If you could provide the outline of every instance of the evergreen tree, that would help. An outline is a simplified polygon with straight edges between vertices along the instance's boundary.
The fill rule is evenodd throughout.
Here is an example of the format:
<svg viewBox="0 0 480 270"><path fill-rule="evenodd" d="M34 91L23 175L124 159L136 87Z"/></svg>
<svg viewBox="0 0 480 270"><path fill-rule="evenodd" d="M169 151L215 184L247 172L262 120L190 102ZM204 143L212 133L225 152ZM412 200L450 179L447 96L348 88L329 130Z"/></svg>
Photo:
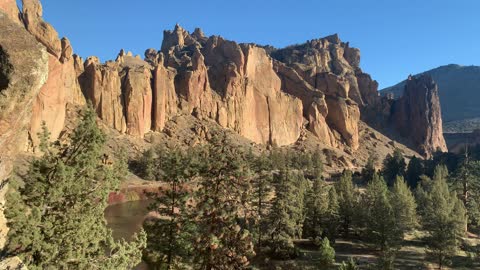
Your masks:
<svg viewBox="0 0 480 270"><path fill-rule="evenodd" d="M393 264L396 248L397 250L403 238L403 234L399 227L395 217L394 210L389 200L389 192L386 184L383 178L375 174L372 180L368 185L365 194L365 202L367 223L366 230L369 239L381 252L381 256L379 262L382 266L382 269L393 269Z"/></svg>
<svg viewBox="0 0 480 270"><path fill-rule="evenodd" d="M251 200L251 176L246 163L243 159L244 155L237 148L228 146L232 144L224 137L213 137L209 146L201 157L202 162L199 173L199 182L195 197L193 213L198 230L194 246L194 255L195 267L202 270L219 269L241 269L249 265L249 256L254 255L252 237L247 228L248 224L242 227L242 222L248 221L249 207Z"/></svg>
<svg viewBox="0 0 480 270"><path fill-rule="evenodd" d="M325 267L332 267L335 262L335 252L334 248L330 246L330 241L325 237L322 241L320 246L319 249L319 260L320 266Z"/></svg>
<svg viewBox="0 0 480 270"><path fill-rule="evenodd" d="M396 224L401 233L403 234L415 228L417 222L416 207L417 207L414 196L404 180L403 177L398 176L395 182L391 193L390 194L390 203L392 207Z"/></svg>
<svg viewBox="0 0 480 270"><path fill-rule="evenodd" d="M296 255L296 251L293 240L298 233L298 219L300 219L303 213L302 209L297 208L299 204L296 197L298 188L292 179L295 174L284 169L275 178L276 182L275 195L269 217L269 233L270 237L269 244L273 256L280 259L286 259L294 257Z"/></svg>
<svg viewBox="0 0 480 270"><path fill-rule="evenodd" d="M351 228L353 220L354 219L358 197L354 188L352 180L352 173L349 171L344 171L341 177L339 182L336 184L335 189L337 192L338 197L339 213L341 226L343 227L343 232L346 237L350 236L349 235L349 231Z"/></svg>
<svg viewBox="0 0 480 270"><path fill-rule="evenodd" d="M378 158L373 152L369 157L365 166L362 170L361 174L364 182L368 182L372 180L375 173L376 173L376 169L375 164Z"/></svg>
<svg viewBox="0 0 480 270"><path fill-rule="evenodd" d="M104 213L107 203L108 193L116 189L120 178L124 176L126 163L116 161L113 166L102 163L103 150L105 136L96 125L96 114L89 105L84 111L81 122L69 137L69 143L64 145L57 144L49 145L48 132L44 126L40 137L42 157L34 159L30 162L28 172L14 183L14 192L9 193L5 212L9 227L7 251L12 255L18 255L29 269L130 269L140 262L142 249L145 244L145 233L140 233L133 242L114 241L111 232L106 226Z"/></svg>
<svg viewBox="0 0 480 270"><path fill-rule="evenodd" d="M328 208L325 214L324 228L324 236L328 237L333 243L334 243L337 236L340 219L339 210L339 205L337 193L334 186L330 186L328 193Z"/></svg>
<svg viewBox="0 0 480 270"><path fill-rule="evenodd" d="M147 151L143 152L139 162L139 168L138 169L140 173L140 177L147 180L157 180L156 177L156 168L154 152L152 149L148 149Z"/></svg>
<svg viewBox="0 0 480 270"><path fill-rule="evenodd" d="M382 174L384 178L387 182L389 186L392 186L397 176L404 176L405 174L406 163L402 153L400 149L396 148L393 154L393 155L388 154L385 159L383 163L383 169Z"/></svg>
<svg viewBox="0 0 480 270"><path fill-rule="evenodd" d="M190 183L197 174L196 170L197 166L195 156L196 149L190 149L188 154L180 150L176 149L171 151L159 150L158 157L162 162L153 161L151 162L162 166L157 167L157 172L161 172L161 178L167 186L159 188L159 192L147 194L153 200L148 209L157 213L160 218L153 218L146 221L144 226L148 236L145 257L150 266L156 269L176 269L188 262L187 258L191 253L192 248L191 243L192 235L194 231L194 226L188 215L187 203L191 196L185 185Z"/></svg>
<svg viewBox="0 0 480 270"><path fill-rule="evenodd" d="M313 187L308 190L307 194L306 209L306 213L303 231L303 236L314 240L314 242L320 240L324 232L324 228L326 215L329 207L328 202L329 204L328 190L324 181L320 179L315 179L313 183Z"/></svg>
<svg viewBox="0 0 480 270"><path fill-rule="evenodd" d="M462 201L467 211L468 224L475 226L480 226L480 210L478 204L480 201L480 161L469 161L467 158L456 171L454 177L450 177L449 179L452 184L453 189L456 191L459 197Z"/></svg>
<svg viewBox="0 0 480 270"><path fill-rule="evenodd" d="M406 180L408 185L411 189L415 189L417 186L420 180L420 176L426 173L422 162L418 157L413 156L408 165L408 167L406 173Z"/></svg>
<svg viewBox="0 0 480 270"><path fill-rule="evenodd" d="M266 219L266 215L269 205L269 196L272 191L272 185L273 179L271 169L272 171L272 166L270 161L266 155L263 152L258 158L254 158L255 162L252 166L255 173L252 186L253 188L253 207L256 214L255 218L253 222L251 222L253 226L252 234L255 234L256 243L259 247L262 245L263 235L266 230L268 226L268 219Z"/></svg>
<svg viewBox="0 0 480 270"><path fill-rule="evenodd" d="M322 178L323 170L323 156L321 151L318 147L313 154L312 157L312 159L313 175L315 179L320 179Z"/></svg>
<svg viewBox="0 0 480 270"><path fill-rule="evenodd" d="M430 186L422 187L421 191L418 195L423 203L421 206L425 208L420 212L423 214L422 219L423 228L430 234L427 238L428 251L436 260L440 269L447 263L449 258L454 255L460 243L460 238L464 235L465 219L465 209L462 202L458 199L456 194L451 192L448 187L446 179L448 172L445 167L439 167L435 169L435 174Z"/></svg>

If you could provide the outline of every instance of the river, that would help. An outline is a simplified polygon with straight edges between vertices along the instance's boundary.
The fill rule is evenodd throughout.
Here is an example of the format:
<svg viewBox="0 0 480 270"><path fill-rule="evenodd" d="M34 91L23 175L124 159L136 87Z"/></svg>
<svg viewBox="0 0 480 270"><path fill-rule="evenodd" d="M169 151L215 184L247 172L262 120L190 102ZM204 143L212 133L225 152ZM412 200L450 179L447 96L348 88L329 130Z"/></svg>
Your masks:
<svg viewBox="0 0 480 270"><path fill-rule="evenodd" d="M120 239L122 238L128 241L132 239L133 235L141 229L145 216L148 212L148 206L150 201L142 200L144 201L135 201L112 205L108 206L105 210L105 217L107 221L108 227L112 229L112 234L115 239ZM133 270L149 270L148 266L143 262Z"/></svg>

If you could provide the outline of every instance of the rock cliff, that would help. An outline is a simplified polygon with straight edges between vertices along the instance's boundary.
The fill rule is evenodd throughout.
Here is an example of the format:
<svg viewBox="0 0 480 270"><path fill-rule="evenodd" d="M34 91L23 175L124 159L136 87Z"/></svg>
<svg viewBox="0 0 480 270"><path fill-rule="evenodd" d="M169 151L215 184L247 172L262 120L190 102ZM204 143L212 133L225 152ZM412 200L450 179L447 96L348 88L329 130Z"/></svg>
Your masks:
<svg viewBox="0 0 480 270"><path fill-rule="evenodd" d="M376 117L363 112L381 112L379 118L386 121L397 118L400 131L402 121L413 121L406 111L411 107L396 104L394 116L390 115L393 104L380 98L377 91L378 83L360 69L360 52L334 35L281 49L250 44L241 44L216 36L207 37L199 28L190 33L178 25L171 31L165 31L160 51L148 48L143 59L122 50L115 61L100 62L95 56L84 60L75 54L67 38L59 39L58 34L53 27L42 19L42 6L38 0L23 0L22 12L15 11L15 1L6 1L0 6L15 23L22 24L48 52L48 78L32 104L33 112L29 130L32 150L38 145L37 133L44 121L55 140L64 126L67 103L84 104L85 98L91 101L100 117L107 126L120 132L141 138L150 131L161 132L169 120L178 115L192 115L200 119L210 119L252 141L261 144L289 145L295 143L306 130L310 131L326 146L353 151L359 149L359 127L360 119L368 121ZM432 107L426 105L416 108L427 118L423 120L428 126L415 135L399 132L409 142L427 155L434 149L446 150L442 142L443 138L436 125L440 122L436 115L426 111ZM421 106L413 102L418 93L412 91L411 106Z"/></svg>
<svg viewBox="0 0 480 270"><path fill-rule="evenodd" d="M9 176L18 153L25 151L27 146L29 125L32 113L32 108L36 98L47 80L49 71L48 66L49 57L46 49L37 42L16 20L0 9L0 150L0 249L5 244L6 226L6 221L3 215L4 196L6 191L6 180ZM0 263L0 267L4 264Z"/></svg>
<svg viewBox="0 0 480 270"><path fill-rule="evenodd" d="M415 148L421 154L429 156L436 151L447 151L446 144L443 135L441 111L437 85L430 75L424 75L417 77L409 76L405 86L404 95L393 103L392 110L392 117L394 126L401 136L408 137Z"/></svg>

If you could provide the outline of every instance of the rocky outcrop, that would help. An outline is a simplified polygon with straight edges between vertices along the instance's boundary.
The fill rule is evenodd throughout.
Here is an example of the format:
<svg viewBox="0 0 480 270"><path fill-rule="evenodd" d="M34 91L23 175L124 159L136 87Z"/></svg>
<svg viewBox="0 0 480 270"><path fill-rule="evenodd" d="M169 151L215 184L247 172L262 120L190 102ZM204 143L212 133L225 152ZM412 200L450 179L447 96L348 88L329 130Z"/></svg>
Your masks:
<svg viewBox="0 0 480 270"><path fill-rule="evenodd" d="M360 61L360 54L358 49L350 48L348 43L342 43L336 34L325 38L309 41L304 44L271 51L271 56L276 59L275 66L276 71L282 80L282 90L301 99L303 104L303 116L309 120L308 129L319 137L323 142L332 147L336 147L340 144L346 144L354 150L358 148L358 123L360 119L360 108L376 102L378 84L367 75L363 73L359 67Z"/></svg>
<svg viewBox="0 0 480 270"><path fill-rule="evenodd" d="M423 75L418 77L409 76L405 88L403 97L393 103L392 112L392 116L393 122L398 132L404 137L408 137L415 148L422 154L426 156L431 156L431 154L438 150L444 152L448 150L443 136L441 110L438 92L438 87L430 75Z"/></svg>
<svg viewBox="0 0 480 270"><path fill-rule="evenodd" d="M100 117L110 126L128 134L141 137L150 130L162 131L166 121L179 114L191 114L201 119L208 118L213 120L223 127L232 129L241 135L257 143L284 145L294 143L299 137L303 125L302 106L299 100L281 91L281 82L273 68L273 62L264 49L257 46L244 44L240 45L216 36L206 38L201 30L197 29L194 33L190 34L178 25L171 31L166 31L161 53L151 48L145 52L145 61L135 59L122 51L116 61L101 65L96 61L86 61L85 70L81 76L83 91L93 103ZM105 117L105 111L111 110L112 106L104 103L102 98L105 93L114 91L119 98L114 107L121 107L123 110L115 110L116 119L125 118L127 128L113 122L113 117Z"/></svg>
<svg viewBox="0 0 480 270"><path fill-rule="evenodd" d="M17 5L16 0L3 0L1 1L0 2L0 10L15 23L22 24L20 17L20 13Z"/></svg>
<svg viewBox="0 0 480 270"><path fill-rule="evenodd" d="M0 10L0 74L4 83L0 90L0 184L0 236L0 249L4 244L7 231L6 224L3 214L4 195L6 187L3 182L9 175L12 169L14 160L19 152L26 150L28 134L27 132L32 111L32 105L36 96L47 79L48 75L48 54L45 48L38 43L27 31L16 22L10 19L7 14ZM2 261L0 265L4 265Z"/></svg>
<svg viewBox="0 0 480 270"><path fill-rule="evenodd" d="M47 48L48 52L57 58L60 58L62 51L62 44L55 29L49 24L44 21L42 17L43 15L43 8L39 0L22 0L23 11L22 12L22 18L26 28L35 38Z"/></svg>

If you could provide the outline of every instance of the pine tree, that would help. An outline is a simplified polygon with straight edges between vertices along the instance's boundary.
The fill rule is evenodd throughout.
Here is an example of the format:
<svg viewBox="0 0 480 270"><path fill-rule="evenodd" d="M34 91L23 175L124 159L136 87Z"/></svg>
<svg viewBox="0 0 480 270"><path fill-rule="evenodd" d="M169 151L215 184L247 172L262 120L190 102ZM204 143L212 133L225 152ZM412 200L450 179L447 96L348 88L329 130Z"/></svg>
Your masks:
<svg viewBox="0 0 480 270"><path fill-rule="evenodd" d="M253 202L252 202L254 210L256 213L256 217L252 223L253 227L252 232L255 236L257 246L262 246L263 242L262 243L264 232L266 231L266 227L268 227L268 222L266 216L269 205L269 196L272 191L272 186L273 178L271 170L272 170L272 166L270 161L266 155L263 153L258 157L254 159L254 164L250 165L252 166L255 173L252 185L253 190L252 194L253 198Z"/></svg>
<svg viewBox="0 0 480 270"><path fill-rule="evenodd" d="M376 168L375 163L377 161L378 157L374 154L372 152L369 157L365 166L362 170L361 174L364 182L368 182L372 180L373 177L376 172Z"/></svg>
<svg viewBox="0 0 480 270"><path fill-rule="evenodd" d="M395 182L391 193L390 194L390 203L392 207L396 223L396 225L401 232L403 234L415 228L417 224L416 204L415 199L411 191L402 177L398 176Z"/></svg>
<svg viewBox="0 0 480 270"><path fill-rule="evenodd" d="M395 252L403 239L403 234L399 227L395 217L394 210L389 200L389 192L386 184L383 178L375 174L372 180L368 185L365 194L364 200L365 202L367 223L366 230L369 239L381 252L380 262L383 269L393 269L393 263Z"/></svg>
<svg viewBox="0 0 480 270"><path fill-rule="evenodd" d="M357 202L358 198L352 181L352 173L349 171L344 171L341 177L339 182L336 184L335 189L337 192L338 198L339 210L340 222L343 228L343 232L346 237L348 237L352 224L355 214Z"/></svg>
<svg viewBox="0 0 480 270"><path fill-rule="evenodd" d="M388 154L383 163L383 169L382 174L384 178L387 182L389 186L393 186L393 184L397 176L404 176L405 174L406 165L405 160L402 153L400 149L396 148L393 154L393 155Z"/></svg>
<svg viewBox="0 0 480 270"><path fill-rule="evenodd" d="M420 159L414 156L410 161L406 172L406 180L408 185L411 189L415 189L417 186L420 180L420 176L426 173L423 165Z"/></svg>
<svg viewBox="0 0 480 270"><path fill-rule="evenodd" d="M436 260L440 269L447 263L450 257L454 255L460 243L460 238L465 234L464 229L466 221L465 216L465 209L462 202L458 199L456 194L451 192L448 187L446 179L448 172L445 167L440 166L435 169L434 176L430 186L422 187L422 191L418 195L423 203L422 218L423 227L429 234L427 241L428 251Z"/></svg>
<svg viewBox="0 0 480 270"><path fill-rule="evenodd" d="M324 235L330 239L334 244L338 233L338 228L340 221L339 209L339 205L337 193L334 186L330 186L328 193L328 208L325 214L324 224Z"/></svg>
<svg viewBox="0 0 480 270"><path fill-rule="evenodd" d="M209 146L203 154L199 174L199 182L194 201L195 206L192 210L194 220L197 225L198 230L194 246L194 259L195 267L202 270L219 269L244 269L249 263L249 256L254 255L252 236L246 228L248 224L242 227L242 223L249 220L249 204L251 200L251 176L247 164L243 159L244 155L237 148L228 146L232 144L224 137L213 137Z"/></svg>
<svg viewBox="0 0 480 270"><path fill-rule="evenodd" d="M480 161L469 161L467 158L456 171L454 177L449 178L453 188L457 193L459 197L462 201L467 211L468 224L476 226L480 225L480 211L478 205L480 201Z"/></svg>
<svg viewBox="0 0 480 270"><path fill-rule="evenodd" d="M140 233L133 242L114 241L104 218L104 210L107 204L108 192L115 190L126 166L123 162L117 162L112 166L102 163L103 149L105 137L96 124L96 115L90 105L83 113L82 120L69 139L69 143L65 145L49 144L48 132L45 127L40 137L42 157L34 159L30 162L28 172L14 185L15 191L9 194L7 200L6 215L10 229L8 234L9 242L6 250L11 254L20 256L29 269L130 269L140 262L141 250L145 244L145 233Z"/></svg>
<svg viewBox="0 0 480 270"><path fill-rule="evenodd" d="M166 186L159 188L159 192L148 194L153 201L149 207L150 211L155 211L160 218L152 218L146 221L144 226L148 236L147 240L146 259L150 266L160 269L176 269L189 262L187 258L191 253L192 247L191 243L194 226L188 215L188 201L191 197L187 187L197 174L197 166L195 157L196 149L189 149L188 154L178 149L167 151L160 148L157 156L161 161L152 160L152 163L161 165L156 168L163 182L165 182Z"/></svg>
<svg viewBox="0 0 480 270"><path fill-rule="evenodd" d="M320 266L325 267L332 267L335 262L335 252L334 248L330 246L330 241L325 237L322 241L320 246L319 249L319 260Z"/></svg>
<svg viewBox="0 0 480 270"><path fill-rule="evenodd" d="M140 175L143 179L150 180L157 180L156 177L155 166L156 168L154 153L153 149L149 149L144 152L143 153L140 159L139 164L140 168L137 169L140 171Z"/></svg>
<svg viewBox="0 0 480 270"><path fill-rule="evenodd" d="M296 256L296 251L293 240L298 233L298 220L302 215L302 211L298 207L299 204L296 197L298 188L293 180L294 174L284 168L275 178L276 185L275 192L275 196L269 218L269 234L270 238L269 243L273 256L280 259L288 259Z"/></svg>
<svg viewBox="0 0 480 270"><path fill-rule="evenodd" d="M322 178L323 170L323 156L321 151L318 147L313 154L312 157L312 159L313 175L315 179L320 179Z"/></svg>
<svg viewBox="0 0 480 270"><path fill-rule="evenodd" d="M304 225L303 230L303 236L314 240L314 242L320 240L324 232L323 224L325 226L325 220L328 209L328 205L329 201L326 184L323 180L319 179L315 179L313 183L313 187L309 189L307 193L306 204L306 213Z"/></svg>

